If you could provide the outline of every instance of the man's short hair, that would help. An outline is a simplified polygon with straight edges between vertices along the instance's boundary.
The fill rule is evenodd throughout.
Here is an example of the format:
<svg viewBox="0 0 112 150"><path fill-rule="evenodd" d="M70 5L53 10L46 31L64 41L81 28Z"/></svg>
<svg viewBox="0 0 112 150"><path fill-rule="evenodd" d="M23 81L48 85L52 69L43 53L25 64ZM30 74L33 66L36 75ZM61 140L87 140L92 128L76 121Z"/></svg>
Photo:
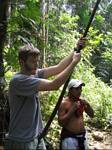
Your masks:
<svg viewBox="0 0 112 150"><path fill-rule="evenodd" d="M18 54L19 60L21 59L25 61L26 61L28 57L33 55L36 56L37 54L37 57L40 53L40 51L31 44L26 44L28 45L25 45L21 47L20 46L19 52L19 56Z"/></svg>

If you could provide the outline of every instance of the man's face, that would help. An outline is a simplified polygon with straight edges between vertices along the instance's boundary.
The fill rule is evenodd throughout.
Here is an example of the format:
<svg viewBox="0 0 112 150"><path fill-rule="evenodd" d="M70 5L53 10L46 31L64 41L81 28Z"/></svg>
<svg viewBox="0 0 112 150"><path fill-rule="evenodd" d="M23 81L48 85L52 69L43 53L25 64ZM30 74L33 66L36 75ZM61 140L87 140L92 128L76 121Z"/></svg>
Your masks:
<svg viewBox="0 0 112 150"><path fill-rule="evenodd" d="M79 98L81 95L82 90L82 86L78 86L80 87L74 88L75 87L71 88L71 93L73 97Z"/></svg>
<svg viewBox="0 0 112 150"><path fill-rule="evenodd" d="M34 56L32 55L31 57L30 55L24 63L24 66L26 71L30 73L28 74L34 75L36 72L38 65L39 64L37 64L39 60L39 56Z"/></svg>

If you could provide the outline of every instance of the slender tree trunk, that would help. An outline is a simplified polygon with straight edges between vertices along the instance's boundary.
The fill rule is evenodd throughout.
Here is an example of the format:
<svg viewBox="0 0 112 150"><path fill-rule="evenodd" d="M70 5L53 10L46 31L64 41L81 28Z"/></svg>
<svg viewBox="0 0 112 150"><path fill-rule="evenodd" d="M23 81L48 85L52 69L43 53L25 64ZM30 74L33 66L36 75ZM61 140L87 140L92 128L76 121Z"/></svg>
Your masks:
<svg viewBox="0 0 112 150"><path fill-rule="evenodd" d="M47 26L46 31L46 36L45 40L46 38L45 42L46 40L46 46L48 43L48 39L49 41L48 37L49 31L49 26ZM47 0L47 6L46 15L49 16L49 6L50 2L51 1Z"/></svg>
<svg viewBox="0 0 112 150"><path fill-rule="evenodd" d="M47 25L45 29L45 53L44 62L44 66L47 67L48 66L46 58L47 58L47 47L49 40L49 25ZM49 7L50 3L50 0L47 0L46 9L45 17L46 15L48 20L49 17L49 9L50 5Z"/></svg>
<svg viewBox="0 0 112 150"><path fill-rule="evenodd" d="M1 81L2 83L2 79L4 76L4 72L3 57L3 50L6 37L7 22L7 18L8 4L8 0L0 0L0 75Z"/></svg>
<svg viewBox="0 0 112 150"><path fill-rule="evenodd" d="M45 56L46 54L45 41L46 34L45 21L46 7L46 3L45 0L42 0L42 32L43 46L43 67L45 64Z"/></svg>
<svg viewBox="0 0 112 150"><path fill-rule="evenodd" d="M5 84L4 69L3 57L3 53L4 45L6 37L7 23L7 18L8 6L8 2L10 1L6 0L0 0L0 133L3 133L1 134L0 135L0 144L3 144L3 135L5 130L5 126L4 122L5 124L4 118L5 120L4 113L4 105L5 107L4 100L5 97L4 94L5 96L4 92Z"/></svg>
<svg viewBox="0 0 112 150"><path fill-rule="evenodd" d="M40 67L44 66L45 62L45 36L46 32L45 25L45 16L46 4L45 0L42 0L41 3L41 11L42 15L41 20L41 28L40 37L41 41L40 45L41 57Z"/></svg>
<svg viewBox="0 0 112 150"><path fill-rule="evenodd" d="M37 37L37 45L40 50L41 54L41 59L39 60L41 60L39 64L39 67L45 67L46 65L46 54L47 56L46 51L46 46L48 43L48 26L47 28L45 24L46 18L47 14L48 16L49 10L49 0L41 0L40 3L41 13L42 15L41 20L41 24L40 35L41 36Z"/></svg>

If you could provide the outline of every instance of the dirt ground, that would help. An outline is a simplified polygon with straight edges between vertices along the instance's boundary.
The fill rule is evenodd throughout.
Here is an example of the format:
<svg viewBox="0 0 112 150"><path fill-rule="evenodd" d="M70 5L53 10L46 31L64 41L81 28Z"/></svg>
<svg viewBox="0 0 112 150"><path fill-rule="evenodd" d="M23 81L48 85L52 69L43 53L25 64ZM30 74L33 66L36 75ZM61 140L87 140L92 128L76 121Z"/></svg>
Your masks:
<svg viewBox="0 0 112 150"><path fill-rule="evenodd" d="M0 150L3 150L3 146L0 146Z"/></svg>
<svg viewBox="0 0 112 150"><path fill-rule="evenodd" d="M105 131L104 130L100 130L93 128L89 128L88 131L88 139L89 149L92 150L112 150L112 129L109 129Z"/></svg>

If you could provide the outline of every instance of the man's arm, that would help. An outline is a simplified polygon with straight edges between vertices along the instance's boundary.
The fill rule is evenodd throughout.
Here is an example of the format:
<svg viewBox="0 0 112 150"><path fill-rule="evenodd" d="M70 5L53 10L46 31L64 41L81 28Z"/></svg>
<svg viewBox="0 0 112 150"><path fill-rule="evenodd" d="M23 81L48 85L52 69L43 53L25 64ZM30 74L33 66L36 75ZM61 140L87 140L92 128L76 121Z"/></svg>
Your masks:
<svg viewBox="0 0 112 150"><path fill-rule="evenodd" d="M72 57L73 59L74 52L72 52L69 54L70 55L66 57L58 64L57 65L46 68L45 67L44 73L44 77L42 77L46 79L49 78L51 76L52 76L56 75L60 73L72 62ZM86 38L80 38L77 44L77 49L80 45L83 49L84 48L86 40Z"/></svg>
<svg viewBox="0 0 112 150"><path fill-rule="evenodd" d="M71 71L72 71L78 62L80 61L81 57L80 53L74 53L73 60L72 61L66 69L62 72L53 80L52 81L44 79L40 79L40 84L38 86L38 90L41 91L45 91L56 90L66 81L69 76Z"/></svg>
<svg viewBox="0 0 112 150"><path fill-rule="evenodd" d="M44 69L44 74L43 78L47 79L48 78L51 76L57 75L58 74L64 70L72 61L73 56L74 52L72 52L68 55L70 56L65 57L61 62L60 60L60 63L54 66L49 67Z"/></svg>
<svg viewBox="0 0 112 150"><path fill-rule="evenodd" d="M85 112L89 115L89 117L93 118L94 117L94 113L93 109L87 101L83 100L82 101L84 105Z"/></svg>

